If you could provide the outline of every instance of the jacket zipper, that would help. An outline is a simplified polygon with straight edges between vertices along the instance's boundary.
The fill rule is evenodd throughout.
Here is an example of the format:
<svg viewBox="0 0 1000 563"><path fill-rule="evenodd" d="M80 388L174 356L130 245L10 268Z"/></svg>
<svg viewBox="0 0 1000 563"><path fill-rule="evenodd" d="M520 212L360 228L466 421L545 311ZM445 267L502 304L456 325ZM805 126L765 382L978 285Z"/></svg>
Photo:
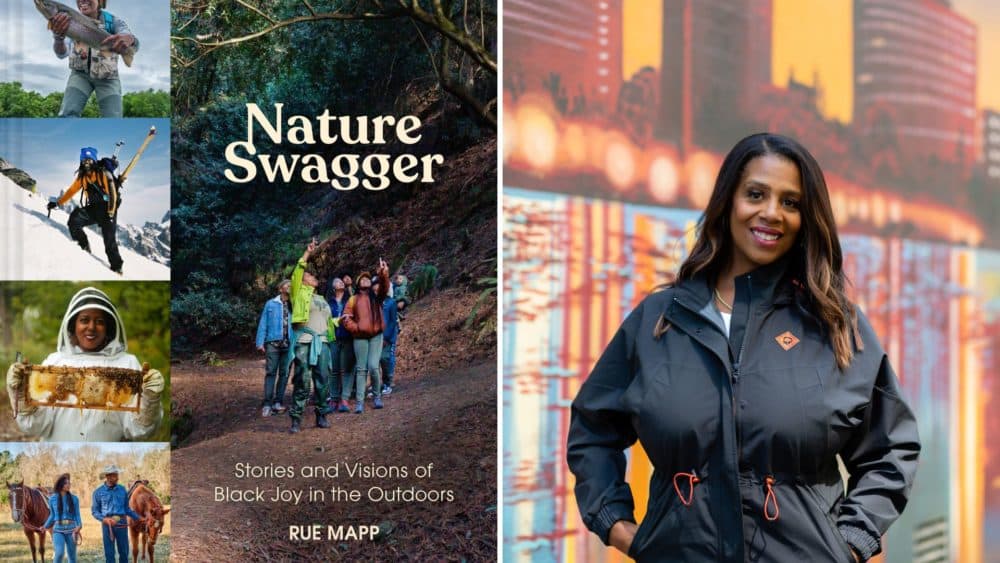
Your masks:
<svg viewBox="0 0 1000 563"><path fill-rule="evenodd" d="M741 409L737 406L740 405L739 389L740 365L753 318L753 305L752 301L748 301L747 306L747 318L736 359L732 367L734 401L733 399L734 421L736 428L737 456L737 466L736 470L739 471L742 458L742 424L740 414ZM748 296L752 294L751 279L750 274L746 274L746 279Z"/></svg>
<svg viewBox="0 0 1000 563"><path fill-rule="evenodd" d="M745 332L744 334L744 341L741 345L737 357L736 361L732 366L733 407L734 423L736 427L737 457L737 471L739 471L739 464L742 459L742 424L740 414L740 408L737 407L740 403L739 393L740 389L740 364L745 342Z"/></svg>
<svg viewBox="0 0 1000 563"><path fill-rule="evenodd" d="M731 362L727 359L722 362L729 369L729 380L732 399L732 407L734 430L736 441L735 461L737 476L740 470L740 462L742 458L742 436L741 423L739 419L739 392L740 364L745 347L747 337L752 319L752 303L747 303L747 320L735 362ZM686 305L676 298L673 300L700 318L707 321L710 326L717 326L714 322L704 317L700 312ZM742 493L737 485L736 512L742 514L743 506ZM751 283L751 278L748 273L745 279L749 287ZM729 334L725 334L727 341L727 350ZM752 293L752 288L748 288L748 294Z"/></svg>

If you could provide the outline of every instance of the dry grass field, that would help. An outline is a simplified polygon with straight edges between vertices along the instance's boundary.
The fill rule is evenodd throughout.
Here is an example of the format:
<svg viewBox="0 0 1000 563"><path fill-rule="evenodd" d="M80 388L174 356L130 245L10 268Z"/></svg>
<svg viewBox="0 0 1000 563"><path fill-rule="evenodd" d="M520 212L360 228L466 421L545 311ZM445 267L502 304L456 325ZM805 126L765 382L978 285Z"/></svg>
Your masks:
<svg viewBox="0 0 1000 563"><path fill-rule="evenodd" d="M32 563L30 547L20 524L11 522L9 508L0 518L0 561L7 563ZM89 515L89 507L84 507L82 511L83 531L83 543L78 548L78 562L83 563L104 563L100 523ZM158 537L154 552L154 561L166 562L170 552L171 514L167 513L163 533ZM45 550L45 561L51 561L54 553L51 535L46 537Z"/></svg>

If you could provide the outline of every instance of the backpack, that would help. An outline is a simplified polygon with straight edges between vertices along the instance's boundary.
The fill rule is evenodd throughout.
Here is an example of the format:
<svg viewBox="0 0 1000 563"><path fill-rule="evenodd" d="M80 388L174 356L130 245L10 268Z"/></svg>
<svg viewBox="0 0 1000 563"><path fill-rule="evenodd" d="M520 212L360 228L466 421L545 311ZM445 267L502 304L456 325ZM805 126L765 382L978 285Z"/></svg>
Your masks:
<svg viewBox="0 0 1000 563"><path fill-rule="evenodd" d="M114 17L111 13L107 11L102 9L100 10L102 17L104 23L105 31L111 34L114 34Z"/></svg>
<svg viewBox="0 0 1000 563"><path fill-rule="evenodd" d="M105 217L101 218L114 219L121 204L121 193L122 187L119 177L112 172L118 166L109 158L101 158L100 162L101 168L109 182L108 190L113 190L113 194L106 194L103 188L97 183L92 181L85 184L80 196L80 207L97 208L103 211ZM84 195L86 195L87 203L84 207ZM113 200L108 195L114 195Z"/></svg>

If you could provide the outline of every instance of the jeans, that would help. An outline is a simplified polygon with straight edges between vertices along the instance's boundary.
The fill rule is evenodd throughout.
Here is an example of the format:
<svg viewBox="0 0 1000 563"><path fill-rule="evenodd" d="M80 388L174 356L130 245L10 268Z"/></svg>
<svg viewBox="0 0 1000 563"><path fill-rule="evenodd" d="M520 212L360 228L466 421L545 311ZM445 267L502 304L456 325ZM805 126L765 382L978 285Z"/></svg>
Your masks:
<svg viewBox="0 0 1000 563"><path fill-rule="evenodd" d="M353 339L347 339L339 342L341 346L339 362L340 364L341 389L341 396L342 400L346 400L350 398L355 387L355 380L354 371L356 360L353 343ZM364 391L362 388L362 397Z"/></svg>
<svg viewBox="0 0 1000 563"><path fill-rule="evenodd" d="M101 523L102 531L105 560L106 563L115 563L115 551L117 551L119 558L119 563L129 563L128 526L117 526L110 528L106 525Z"/></svg>
<svg viewBox="0 0 1000 563"><path fill-rule="evenodd" d="M107 79L93 79L86 73L76 70L72 70L66 85L60 110L59 117L80 117L91 94L96 91L97 101L101 118L121 118L123 114L123 102L121 84L119 78Z"/></svg>
<svg viewBox="0 0 1000 563"><path fill-rule="evenodd" d="M288 347L280 347L278 341L265 344L266 358L263 407L273 404L283 404L288 380L288 365L286 354L290 351ZM277 378L277 386L274 385Z"/></svg>
<svg viewBox="0 0 1000 563"><path fill-rule="evenodd" d="M369 339L354 338L354 350L357 363L355 369L356 401L364 401L366 375L370 375L373 379L373 391L376 397L381 398L381 375L379 365L382 346L382 335L381 333Z"/></svg>
<svg viewBox="0 0 1000 563"><path fill-rule="evenodd" d="M396 342L385 343L384 341L380 361L380 365L385 385L392 386L394 381L394 376L396 361Z"/></svg>
<svg viewBox="0 0 1000 563"><path fill-rule="evenodd" d="M342 377L341 358L343 346L340 342L335 341L329 343L331 364L330 376L328 384L329 392L329 398L335 403L339 402L342 398L343 384Z"/></svg>
<svg viewBox="0 0 1000 563"><path fill-rule="evenodd" d="M84 227L97 223L100 228L110 268L116 271L122 268L123 261L119 252L116 233L117 229L116 218L98 219L103 212L96 206L89 206L82 208L78 207L70 215L68 222L68 228L73 239L86 251L90 251L89 242Z"/></svg>
<svg viewBox="0 0 1000 563"><path fill-rule="evenodd" d="M316 414L327 414L332 410L325 401L328 396L327 383L329 376L330 355L329 346L321 345L319 358L316 366L309 366L309 359L310 343L300 343L295 345L295 354L291 369L294 371L292 378L293 388L293 400L288 412L292 419L301 419L313 387L315 391L314 395Z"/></svg>
<svg viewBox="0 0 1000 563"><path fill-rule="evenodd" d="M68 557L69 563L76 563L77 559L76 548L76 544L72 532L61 532L55 531L52 536L53 538L53 545L55 553L54 558L54 563L62 563L64 556Z"/></svg>

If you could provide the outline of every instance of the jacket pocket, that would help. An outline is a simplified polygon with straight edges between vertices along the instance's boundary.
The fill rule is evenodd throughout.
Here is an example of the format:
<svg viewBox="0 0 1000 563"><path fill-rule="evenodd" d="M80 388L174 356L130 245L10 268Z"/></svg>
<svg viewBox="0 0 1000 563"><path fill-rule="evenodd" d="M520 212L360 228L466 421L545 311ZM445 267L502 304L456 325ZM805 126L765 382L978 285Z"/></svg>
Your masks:
<svg viewBox="0 0 1000 563"><path fill-rule="evenodd" d="M650 507L636 532L627 554L636 561L663 560L669 554L680 560L686 560L684 556L684 543L707 541L703 538L691 538L692 534L698 535L702 532L710 533L710 530L701 530L701 521L711 517L707 514L709 503L707 475L699 472L699 482L693 485L694 489L689 491L687 479L681 483L681 492L691 501L686 506L681 500L674 488L672 478L666 476L657 488L659 492L651 500ZM699 511L706 513L699 515Z"/></svg>
<svg viewBox="0 0 1000 563"><path fill-rule="evenodd" d="M627 552L628 556L635 559L647 542L650 529L654 528L658 522L677 509L681 503L670 487L659 484L654 496L651 489L651 496L647 511L639 525Z"/></svg>
<svg viewBox="0 0 1000 563"><path fill-rule="evenodd" d="M846 563L854 563L855 560L849 545L840 533L827 502L811 485L804 484L799 487L805 491L805 496L808 497L817 510L824 516L824 520L827 526L827 531L830 536L830 543L836 544L831 547L841 552L844 558L842 560Z"/></svg>

